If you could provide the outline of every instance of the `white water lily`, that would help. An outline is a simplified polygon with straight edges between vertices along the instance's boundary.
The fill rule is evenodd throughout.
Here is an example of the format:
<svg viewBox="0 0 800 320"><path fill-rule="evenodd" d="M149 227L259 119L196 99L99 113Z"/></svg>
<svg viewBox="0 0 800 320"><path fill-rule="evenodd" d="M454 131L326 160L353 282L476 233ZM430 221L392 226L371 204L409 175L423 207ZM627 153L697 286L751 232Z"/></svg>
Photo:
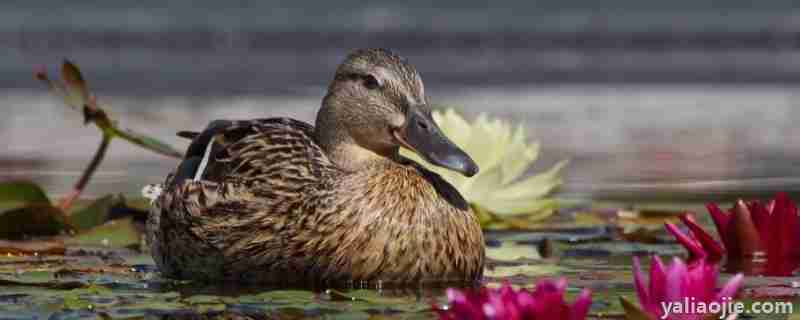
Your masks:
<svg viewBox="0 0 800 320"><path fill-rule="evenodd" d="M561 161L545 172L525 178L520 178L538 157L540 146L538 142L528 143L525 128L521 125L514 128L510 123L497 119L491 119L481 113L472 124L459 115L452 108L443 112L433 111L433 117L447 137L469 154L481 169L478 174L469 178L450 170L431 165L407 149L402 150L402 154L424 165L429 169L439 174L459 190L466 200L479 209L485 210L493 215L505 218L521 218L528 221L541 219L552 214L557 206L557 200L545 197L562 184L561 171L568 161Z"/></svg>

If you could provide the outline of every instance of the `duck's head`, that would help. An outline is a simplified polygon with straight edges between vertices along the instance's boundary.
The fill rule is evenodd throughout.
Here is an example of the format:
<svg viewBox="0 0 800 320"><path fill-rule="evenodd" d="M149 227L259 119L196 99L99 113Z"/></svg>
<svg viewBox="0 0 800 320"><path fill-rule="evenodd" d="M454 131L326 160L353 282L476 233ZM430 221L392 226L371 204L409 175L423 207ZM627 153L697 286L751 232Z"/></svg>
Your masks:
<svg viewBox="0 0 800 320"><path fill-rule="evenodd" d="M478 167L468 155L445 136L433 119L424 92L424 86L417 70L400 57L384 49L363 49L350 54L338 68L316 119L316 139L337 165L356 170L364 163L378 159L397 157L399 147L408 148L430 163L459 172L467 176L474 176L478 171Z"/></svg>

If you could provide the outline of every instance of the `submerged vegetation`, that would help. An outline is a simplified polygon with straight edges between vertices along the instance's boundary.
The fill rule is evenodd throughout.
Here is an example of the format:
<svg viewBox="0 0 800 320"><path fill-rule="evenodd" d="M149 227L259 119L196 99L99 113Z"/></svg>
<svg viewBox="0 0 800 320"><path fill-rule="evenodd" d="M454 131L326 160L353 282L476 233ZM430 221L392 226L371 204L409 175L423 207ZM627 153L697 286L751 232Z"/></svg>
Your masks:
<svg viewBox="0 0 800 320"><path fill-rule="evenodd" d="M797 267L793 262L799 223L795 204L784 194L769 203L739 202L729 213L709 204L710 217L685 215L686 205L677 199L670 209L638 210L616 203L586 203L565 209L553 194L562 182L561 174L567 161L559 162L544 172L530 176L529 169L539 156L539 143L529 141L525 128L483 115L470 122L451 109L433 113L436 121L453 141L473 156L482 172L469 179L436 167L430 167L457 187L481 217L487 240L487 267L481 288L388 288L379 283L358 284L345 288L278 288L180 282L161 278L144 248L141 235L148 201L111 194L95 199L83 199L80 195L101 163L112 141L117 138L169 157L179 158L182 153L157 139L119 126L90 92L76 65L65 61L62 71L63 82L52 81L43 71L36 75L67 105L83 114L86 123L98 127L102 141L70 195L54 201L39 185L25 181L0 181L0 318L31 319L95 318L194 317L393 319L466 319L655 319L664 315L657 305L688 295L707 302L731 298L748 303L759 300L795 300L800 294L795 276ZM763 263L765 254L768 266L780 266L760 273L737 269L736 261ZM636 256L652 256L649 273L642 269ZM676 257L668 267L659 256L684 255L688 251L686 262ZM689 314L675 319L706 319L715 315ZM714 221L720 240L705 231ZM681 220L688 231L674 223ZM729 275L741 271L749 276ZM750 277L765 274L772 277Z"/></svg>

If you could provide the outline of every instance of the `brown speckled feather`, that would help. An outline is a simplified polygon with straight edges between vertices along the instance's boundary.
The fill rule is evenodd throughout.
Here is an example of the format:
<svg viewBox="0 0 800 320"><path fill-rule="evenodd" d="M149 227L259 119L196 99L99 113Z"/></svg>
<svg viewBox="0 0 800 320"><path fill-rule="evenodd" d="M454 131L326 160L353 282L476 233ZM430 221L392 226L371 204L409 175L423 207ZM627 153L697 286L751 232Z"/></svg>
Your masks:
<svg viewBox="0 0 800 320"><path fill-rule="evenodd" d="M334 165L314 140L312 126L292 119L275 118L261 120L224 122L196 137L185 162L197 154L204 141L215 141L207 166L199 181L170 175L165 182L165 190L155 202L148 223L148 238L155 261L164 274L173 278L288 283L327 281L362 281L379 280L393 282L447 281L473 281L481 279L484 261L483 236L476 217L455 189L437 175L406 159L377 162L361 170L349 172Z"/></svg>

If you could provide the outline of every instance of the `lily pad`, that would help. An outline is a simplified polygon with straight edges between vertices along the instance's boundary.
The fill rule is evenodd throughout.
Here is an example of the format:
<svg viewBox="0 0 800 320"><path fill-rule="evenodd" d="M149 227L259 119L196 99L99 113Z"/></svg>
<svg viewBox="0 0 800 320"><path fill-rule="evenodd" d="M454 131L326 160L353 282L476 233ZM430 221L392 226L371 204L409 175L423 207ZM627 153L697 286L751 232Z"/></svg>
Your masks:
<svg viewBox="0 0 800 320"><path fill-rule="evenodd" d="M536 247L529 245L520 245L506 242L499 247L486 247L486 256L491 259L502 261L516 261L522 259L541 259L541 256Z"/></svg>
<svg viewBox="0 0 800 320"><path fill-rule="evenodd" d="M557 275L565 269L555 264L520 264L522 265L506 266L496 266L495 268L486 271L486 276L494 278L506 278L514 276L523 276L528 278L532 278Z"/></svg>
<svg viewBox="0 0 800 320"><path fill-rule="evenodd" d="M108 195L94 201L85 207L77 210L70 214L70 220L71 226L78 230L86 230L102 224L106 222L111 212L111 209L121 201L119 198L112 195Z"/></svg>
<svg viewBox="0 0 800 320"><path fill-rule="evenodd" d="M26 236L49 235L57 235L67 226L63 212L58 208L46 203L32 203L21 207L5 211L0 213L0 238L13 239L20 239Z"/></svg>
<svg viewBox="0 0 800 320"><path fill-rule="evenodd" d="M53 206L42 188L31 182L21 181L0 182L0 208L4 208L0 213L0 238L13 239L19 239L25 236L50 235L58 234L65 226L64 213L58 208Z"/></svg>
<svg viewBox="0 0 800 320"><path fill-rule="evenodd" d="M34 203L39 204L50 204L50 201L43 189L38 185L32 182L24 181L10 181L6 182L0 183L0 208L5 208Z"/></svg>

